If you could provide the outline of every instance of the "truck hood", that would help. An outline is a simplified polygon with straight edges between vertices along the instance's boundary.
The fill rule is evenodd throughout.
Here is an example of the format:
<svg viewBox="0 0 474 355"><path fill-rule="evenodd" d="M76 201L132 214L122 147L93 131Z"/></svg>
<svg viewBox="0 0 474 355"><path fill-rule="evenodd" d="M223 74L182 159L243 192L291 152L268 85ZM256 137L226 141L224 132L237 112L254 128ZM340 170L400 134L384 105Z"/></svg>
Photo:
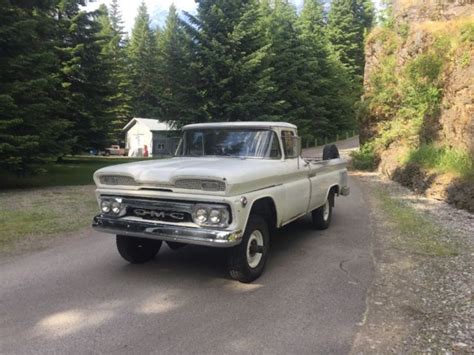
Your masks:
<svg viewBox="0 0 474 355"><path fill-rule="evenodd" d="M133 177L138 184L142 185L165 186L173 186L175 179L187 178L212 179L226 182L227 185L226 194L244 192L272 185L278 180L279 171L281 172L283 161L277 160L255 159L247 159L224 157L176 157L171 159L153 160L131 163L121 164L100 169L94 175L97 184L100 185L98 178L102 175L124 175Z"/></svg>

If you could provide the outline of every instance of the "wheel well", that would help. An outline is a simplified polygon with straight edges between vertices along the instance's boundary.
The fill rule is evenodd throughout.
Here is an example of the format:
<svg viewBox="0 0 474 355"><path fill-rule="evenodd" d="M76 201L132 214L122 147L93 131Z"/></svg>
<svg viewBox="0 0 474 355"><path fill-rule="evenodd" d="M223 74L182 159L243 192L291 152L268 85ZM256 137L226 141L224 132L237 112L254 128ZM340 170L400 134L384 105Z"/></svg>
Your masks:
<svg viewBox="0 0 474 355"><path fill-rule="evenodd" d="M277 228L277 214L275 204L272 198L266 197L258 200L254 202L251 209L250 214L257 214L263 217L266 221L271 229Z"/></svg>
<svg viewBox="0 0 474 355"><path fill-rule="evenodd" d="M339 195L339 187L340 186L336 185L331 187L330 192L334 192L334 194Z"/></svg>
<svg viewBox="0 0 474 355"><path fill-rule="evenodd" d="M335 185L330 188L328 195L331 195L331 192L333 192L332 197L330 200L331 207L334 207L335 205L335 196L338 195L339 195L339 186L337 185Z"/></svg>

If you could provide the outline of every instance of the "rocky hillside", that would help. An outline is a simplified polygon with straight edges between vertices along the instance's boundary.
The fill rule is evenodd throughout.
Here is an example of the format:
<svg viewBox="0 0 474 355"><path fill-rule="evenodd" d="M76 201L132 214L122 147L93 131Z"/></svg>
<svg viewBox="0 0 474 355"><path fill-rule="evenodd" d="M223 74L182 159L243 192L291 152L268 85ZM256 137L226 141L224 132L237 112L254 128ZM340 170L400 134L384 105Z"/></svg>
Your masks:
<svg viewBox="0 0 474 355"><path fill-rule="evenodd" d="M363 144L361 151L355 158L355 164L365 168L375 167L391 178L419 192L454 204L458 207L474 211L474 37L474 4L470 1L394 0L391 13L384 24L374 29L367 38L366 51L365 92L359 109L361 124L361 140Z"/></svg>

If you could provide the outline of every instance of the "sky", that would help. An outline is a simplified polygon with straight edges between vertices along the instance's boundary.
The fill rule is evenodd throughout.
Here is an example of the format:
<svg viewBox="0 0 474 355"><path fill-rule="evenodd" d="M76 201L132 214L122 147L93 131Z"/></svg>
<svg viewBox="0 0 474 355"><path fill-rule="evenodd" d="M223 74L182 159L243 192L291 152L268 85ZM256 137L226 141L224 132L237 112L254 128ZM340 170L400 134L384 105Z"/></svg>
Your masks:
<svg viewBox="0 0 474 355"><path fill-rule="evenodd" d="M191 13L195 12L197 4L193 0L144 0L151 18L153 26L164 25L168 10L171 4L174 3L178 10L183 10ZM128 32L130 32L134 22L138 7L142 0L118 0L119 6L121 11L125 29ZM89 10L93 10L99 7L100 4L110 5L111 0L90 0L91 2L85 7ZM298 8L302 7L304 0L291 0ZM380 8L380 0L373 0L377 8Z"/></svg>
<svg viewBox="0 0 474 355"><path fill-rule="evenodd" d="M192 0L144 0L152 20L152 25L155 26L164 24L170 6L174 1L174 3L178 10L184 10L193 13L196 8L196 3ZM130 32L134 22L138 7L140 4L141 0L118 0L119 5L122 15L122 17L126 31ZM89 3L86 8L89 10L94 10L101 4L109 5L111 1L109 0L96 0ZM304 0L292 0L297 6L301 6Z"/></svg>

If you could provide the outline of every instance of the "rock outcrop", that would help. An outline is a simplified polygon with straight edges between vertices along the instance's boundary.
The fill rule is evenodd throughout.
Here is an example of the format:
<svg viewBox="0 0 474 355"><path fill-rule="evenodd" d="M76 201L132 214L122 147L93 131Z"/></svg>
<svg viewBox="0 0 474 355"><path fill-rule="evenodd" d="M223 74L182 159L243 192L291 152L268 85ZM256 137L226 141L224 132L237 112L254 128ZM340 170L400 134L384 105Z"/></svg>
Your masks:
<svg viewBox="0 0 474 355"><path fill-rule="evenodd" d="M367 39L366 51L365 90L364 94L360 134L362 142L372 144L379 170L393 179L420 192L474 212L474 177L433 169L412 161L407 157L421 147L428 145L434 149L447 149L469 156L472 164L474 151L474 1L393 0L392 17L387 25L374 29Z"/></svg>

